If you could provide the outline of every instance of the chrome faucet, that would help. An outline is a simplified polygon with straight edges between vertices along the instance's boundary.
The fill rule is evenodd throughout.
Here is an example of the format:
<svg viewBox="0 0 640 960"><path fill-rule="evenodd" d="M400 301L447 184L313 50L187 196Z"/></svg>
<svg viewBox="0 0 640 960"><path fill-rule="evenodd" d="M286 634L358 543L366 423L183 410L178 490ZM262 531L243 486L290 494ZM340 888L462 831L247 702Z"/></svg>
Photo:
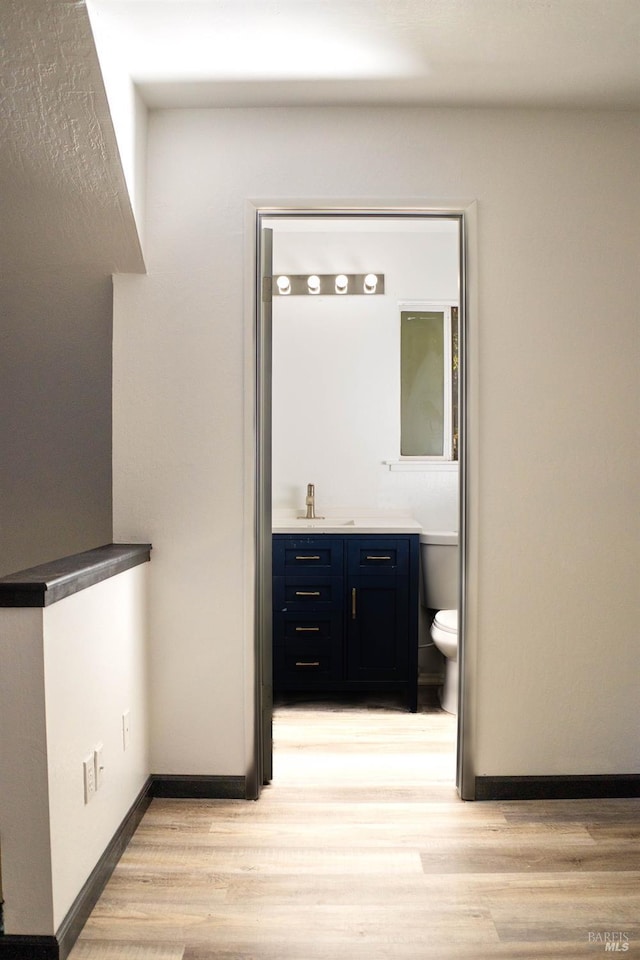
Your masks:
<svg viewBox="0 0 640 960"><path fill-rule="evenodd" d="M310 483L307 486L307 494L305 499L306 509L306 514L305 519L315 519L315 491L314 484Z"/></svg>
<svg viewBox="0 0 640 960"><path fill-rule="evenodd" d="M322 517L316 517L315 510L315 489L314 484L310 483L307 486L307 492L305 500L306 508L306 513L304 519L322 519Z"/></svg>

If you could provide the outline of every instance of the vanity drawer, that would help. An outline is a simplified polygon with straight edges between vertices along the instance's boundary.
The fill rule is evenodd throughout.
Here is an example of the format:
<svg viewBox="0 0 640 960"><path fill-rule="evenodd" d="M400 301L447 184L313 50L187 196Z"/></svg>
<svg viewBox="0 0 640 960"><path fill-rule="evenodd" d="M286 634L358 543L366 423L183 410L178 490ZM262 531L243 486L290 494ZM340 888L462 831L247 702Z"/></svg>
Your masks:
<svg viewBox="0 0 640 960"><path fill-rule="evenodd" d="M322 610L330 607L337 610L342 607L343 582L341 577L302 577L287 576L287 577L274 577L273 588L274 609L282 611L299 611L310 608Z"/></svg>
<svg viewBox="0 0 640 960"><path fill-rule="evenodd" d="M383 537L357 538L349 538L347 546L348 568L350 574L384 575L393 574L404 574L408 573L409 555L409 541L401 538Z"/></svg>
<svg viewBox="0 0 640 960"><path fill-rule="evenodd" d="M274 633L274 642L282 642L286 644L296 644L301 650L319 643L332 641L338 639L341 635L341 618L339 614L314 614L310 616L284 613L279 615Z"/></svg>
<svg viewBox="0 0 640 960"><path fill-rule="evenodd" d="M282 535L273 535L273 570L275 575L287 575L292 574L341 576L343 572L343 544L341 540L323 536L294 538Z"/></svg>
<svg viewBox="0 0 640 960"><path fill-rule="evenodd" d="M286 649L276 651L274 658L274 680L276 686L292 684L296 686L314 685L319 682L338 679L342 671L342 664L332 648L325 648L321 650L311 650L303 652Z"/></svg>

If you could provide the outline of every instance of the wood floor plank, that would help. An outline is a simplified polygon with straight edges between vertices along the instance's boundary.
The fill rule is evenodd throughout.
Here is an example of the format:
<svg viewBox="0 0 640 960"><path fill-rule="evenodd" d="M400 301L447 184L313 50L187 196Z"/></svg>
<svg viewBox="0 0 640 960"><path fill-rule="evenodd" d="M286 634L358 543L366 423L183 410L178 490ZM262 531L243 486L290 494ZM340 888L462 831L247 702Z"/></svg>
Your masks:
<svg viewBox="0 0 640 960"><path fill-rule="evenodd" d="M478 907L471 909L463 902L446 906L426 903L407 906L400 904L360 905L357 910L346 904L302 904L292 911L291 906L230 904L210 912L200 910L198 905L182 902L167 909L167 904L154 903L132 904L128 917L103 912L92 917L87 926L88 935L108 930L111 940L126 939L131 918L139 920L139 933L155 941L162 941L167 930L180 930L180 938L187 942L217 937L227 944L246 938L248 931L252 929L261 942L281 942L284 932L294 939L321 937L326 943L367 940L381 943L418 942L435 932L440 936L447 935L459 942L498 942L498 936L488 909Z"/></svg>
<svg viewBox="0 0 640 960"><path fill-rule="evenodd" d="M620 872L625 871L637 872L640 868L640 854L638 850L620 849L619 844L602 844L587 845L549 839L547 842L522 842L491 849L489 845L475 842L467 844L456 842L443 845L435 843L428 849L420 851L424 871L437 873L464 872L474 873L487 872L511 873L517 871L539 873L543 872L600 871Z"/></svg>
<svg viewBox="0 0 640 960"><path fill-rule="evenodd" d="M274 845L272 837L271 842L261 846L218 846L204 843L196 845L172 844L134 844L127 853L127 864L145 867L150 864L177 865L187 862L193 868L214 868L219 872L233 873L237 872L286 873L307 873L358 874L362 871L368 873L421 873L422 867L418 850L398 847L362 848L341 846L294 846Z"/></svg>
<svg viewBox="0 0 640 960"><path fill-rule="evenodd" d="M610 920L607 912L585 918L566 917L555 921L549 920L530 920L526 921L514 920L496 924L501 941L510 943L514 942L531 944L553 941L557 943L566 942L573 943L583 940L585 952L596 947L596 943L590 947L587 939L589 930L617 932L619 927L623 926L625 936L629 938L629 942L637 941L640 937L640 926L636 921L623 920L622 925L618 919ZM601 954L605 948L599 944Z"/></svg>
<svg viewBox="0 0 640 960"><path fill-rule="evenodd" d="M600 906L596 914L578 909L568 914L565 908L564 916L557 916L551 911L543 920L539 917L506 918L494 917L495 925L501 941L518 942L576 941L582 938L586 940L590 930L607 931L616 931L621 927L632 942L640 939L640 925L637 912L620 910L615 904Z"/></svg>
<svg viewBox="0 0 640 960"><path fill-rule="evenodd" d="M102 941L92 941L83 937L73 950L73 960L184 960L185 944L149 943L141 943L129 942L125 944L117 943L106 943Z"/></svg>
<svg viewBox="0 0 640 960"><path fill-rule="evenodd" d="M524 801L502 801L499 806L508 822L524 824L539 822L561 822L574 821L604 825L609 823L636 826L640 817L640 800L636 798L593 799Z"/></svg>
<svg viewBox="0 0 640 960"><path fill-rule="evenodd" d="M357 943L338 946L334 944L326 945L321 942L289 941L277 946L267 944L257 947L253 942L237 943L230 949L212 949L207 945L187 945L183 960L589 960L607 956L601 945L589 944L582 939L578 942L550 941L546 943L522 944L513 943L467 944L449 940L446 936L439 940L434 936L422 943L379 944ZM637 954L627 953L620 955L636 960Z"/></svg>
<svg viewBox="0 0 640 960"><path fill-rule="evenodd" d="M508 823L499 804L489 802L461 804L457 796L449 802L422 802L416 799L409 801L381 801L377 794L355 804L341 798L319 802L307 797L305 803L277 798L277 794L264 791L258 804L233 801L206 801L154 800L138 830L136 837L145 836L148 831L158 828L166 834L176 830L182 833L201 832L203 827L222 822L243 821L249 823L265 823L327 820L338 818L343 822L377 823L383 811L386 819L396 822L413 822L427 820L432 825L482 822L503 827Z"/></svg>
<svg viewBox="0 0 640 960"><path fill-rule="evenodd" d="M209 847L259 847L277 845L281 847L299 846L316 847L423 846L428 838L435 837L442 843L452 841L494 844L499 832L501 844L506 846L519 839L522 832L507 825L433 817L428 824L418 818L396 818L385 809L384 805L379 805L377 815L371 810L366 820L342 815L342 811L332 811L333 817L293 817L287 821L280 818L273 820L215 821L198 835L198 845ZM535 825L530 829L527 843L534 845L541 843L569 843L595 847L597 842L585 827L576 824L563 829L556 826ZM155 846L184 846L184 835L174 831L167 833L160 825L148 826L139 831L131 853Z"/></svg>
<svg viewBox="0 0 640 960"><path fill-rule="evenodd" d="M617 842L619 844L633 844L637 847L640 843L640 823L603 822L605 823L587 823L586 828L592 838L597 841Z"/></svg>

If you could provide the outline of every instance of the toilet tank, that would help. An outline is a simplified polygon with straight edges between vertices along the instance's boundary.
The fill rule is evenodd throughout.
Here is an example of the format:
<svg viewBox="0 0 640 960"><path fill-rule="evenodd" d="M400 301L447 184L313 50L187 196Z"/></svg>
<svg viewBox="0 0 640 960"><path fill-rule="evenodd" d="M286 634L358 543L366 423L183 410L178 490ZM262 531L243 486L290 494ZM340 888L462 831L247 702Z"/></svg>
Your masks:
<svg viewBox="0 0 640 960"><path fill-rule="evenodd" d="M425 532L420 535L420 563L422 583L422 602L425 607L436 610L449 609L458 609L458 582L459 578L458 559L458 536L456 532L443 531Z"/></svg>

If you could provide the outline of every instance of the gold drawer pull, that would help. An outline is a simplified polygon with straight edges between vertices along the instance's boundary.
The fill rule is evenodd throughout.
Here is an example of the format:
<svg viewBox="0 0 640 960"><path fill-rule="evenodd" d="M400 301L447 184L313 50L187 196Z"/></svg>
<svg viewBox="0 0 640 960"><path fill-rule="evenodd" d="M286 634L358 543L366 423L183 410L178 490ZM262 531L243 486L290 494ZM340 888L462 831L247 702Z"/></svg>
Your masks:
<svg viewBox="0 0 640 960"><path fill-rule="evenodd" d="M306 556L297 556L295 557L296 561L316 560L320 560L322 558L318 555L310 555Z"/></svg>
<svg viewBox="0 0 640 960"><path fill-rule="evenodd" d="M296 596L320 596L320 591L296 591Z"/></svg>
<svg viewBox="0 0 640 960"><path fill-rule="evenodd" d="M295 665L297 667L308 667L317 668L320 666L320 662L318 661L311 662L297 661Z"/></svg>
<svg viewBox="0 0 640 960"><path fill-rule="evenodd" d="M352 597L351 612L352 620L355 620L357 615L356 606L356 589L355 586L352 590Z"/></svg>
<svg viewBox="0 0 640 960"><path fill-rule="evenodd" d="M366 559L370 561L372 560L374 561L381 560L385 561L389 561L393 558L390 556L367 556Z"/></svg>
<svg viewBox="0 0 640 960"><path fill-rule="evenodd" d="M295 628L296 632L319 632L320 628L316 626L317 627L297 627Z"/></svg>

